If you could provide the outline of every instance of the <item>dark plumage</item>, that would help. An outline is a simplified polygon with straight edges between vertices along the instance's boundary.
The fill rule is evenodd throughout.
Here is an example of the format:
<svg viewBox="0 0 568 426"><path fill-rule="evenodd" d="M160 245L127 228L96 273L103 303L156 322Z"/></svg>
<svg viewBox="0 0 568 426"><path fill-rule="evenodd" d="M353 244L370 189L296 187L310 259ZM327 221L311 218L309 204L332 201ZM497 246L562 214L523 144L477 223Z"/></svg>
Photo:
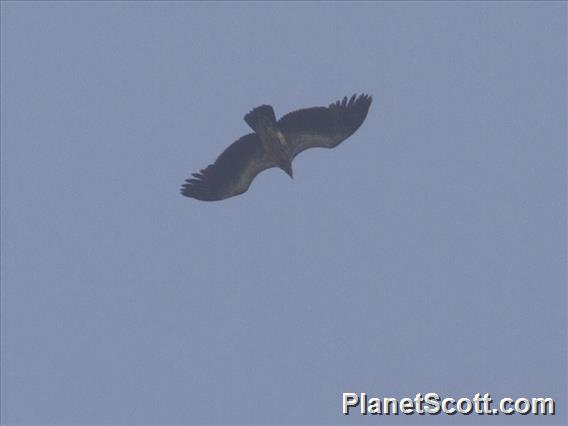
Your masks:
<svg viewBox="0 0 568 426"><path fill-rule="evenodd" d="M215 163L195 174L182 185L181 193L185 196L205 201L215 201L235 196L247 191L253 179L263 170L273 167L279 167L292 177L292 159L306 149L316 147L333 148L353 134L361 125L365 119L372 101L369 95L353 95L350 99L346 97L326 107L317 107L302 109L286 114L277 121L272 106L263 105L254 109L243 118L255 132L245 135L229 146L217 159Z"/></svg>

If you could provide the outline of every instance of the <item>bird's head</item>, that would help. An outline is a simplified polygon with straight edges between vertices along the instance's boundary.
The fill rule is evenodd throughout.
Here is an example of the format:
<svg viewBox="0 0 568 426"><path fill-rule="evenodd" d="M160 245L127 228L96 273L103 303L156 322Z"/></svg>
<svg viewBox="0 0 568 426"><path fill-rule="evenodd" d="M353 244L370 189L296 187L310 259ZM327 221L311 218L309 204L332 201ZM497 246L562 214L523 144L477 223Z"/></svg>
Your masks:
<svg viewBox="0 0 568 426"><path fill-rule="evenodd" d="M292 165L291 161L287 161L280 164L280 168L288 175L293 179L293 172Z"/></svg>

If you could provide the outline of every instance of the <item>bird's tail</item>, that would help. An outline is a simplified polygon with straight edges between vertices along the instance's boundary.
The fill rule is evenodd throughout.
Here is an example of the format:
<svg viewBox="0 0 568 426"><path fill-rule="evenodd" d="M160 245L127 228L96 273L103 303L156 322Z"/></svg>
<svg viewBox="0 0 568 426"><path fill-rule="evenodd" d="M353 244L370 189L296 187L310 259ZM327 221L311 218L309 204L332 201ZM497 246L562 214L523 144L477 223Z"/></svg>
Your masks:
<svg viewBox="0 0 568 426"><path fill-rule="evenodd" d="M245 115L244 119L249 126L257 133L260 129L272 128L273 130L276 126L276 121L275 114L273 108L269 105L263 105L255 108L247 114Z"/></svg>

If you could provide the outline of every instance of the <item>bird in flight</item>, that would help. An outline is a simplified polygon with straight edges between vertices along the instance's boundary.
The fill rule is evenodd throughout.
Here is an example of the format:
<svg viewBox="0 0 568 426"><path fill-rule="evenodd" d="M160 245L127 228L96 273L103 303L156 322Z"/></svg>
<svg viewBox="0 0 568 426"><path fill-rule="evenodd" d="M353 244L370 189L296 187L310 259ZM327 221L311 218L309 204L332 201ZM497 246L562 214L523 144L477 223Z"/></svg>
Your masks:
<svg viewBox="0 0 568 426"><path fill-rule="evenodd" d="M182 195L204 201L218 201L241 194L247 191L254 178L262 171L274 167L279 167L293 179L292 161L299 153L309 148L334 148L350 136L361 126L367 115L372 99L369 95L362 94L344 98L326 107L314 107L297 110L283 116L277 122L272 106L268 105L259 106L245 115L244 120L255 131L242 137L225 149L215 162L186 180L181 189Z"/></svg>

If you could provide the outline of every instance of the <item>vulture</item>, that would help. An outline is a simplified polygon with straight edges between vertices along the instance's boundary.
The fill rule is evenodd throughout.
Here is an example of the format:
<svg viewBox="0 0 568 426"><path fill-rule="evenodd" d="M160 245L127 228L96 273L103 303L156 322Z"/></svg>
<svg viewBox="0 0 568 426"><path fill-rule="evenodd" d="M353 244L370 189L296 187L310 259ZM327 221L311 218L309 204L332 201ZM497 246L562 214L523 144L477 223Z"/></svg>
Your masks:
<svg viewBox="0 0 568 426"><path fill-rule="evenodd" d="M251 183L260 172L276 166L293 178L292 162L296 155L309 148L334 148L350 136L361 126L367 115L372 99L370 95L362 94L344 98L326 107L314 107L296 110L283 116L277 121L272 106L264 105L255 108L244 116L244 121L255 131L242 137L233 143L217 158L215 162L186 180L181 189L182 195L204 201L218 201L241 194L247 191Z"/></svg>

